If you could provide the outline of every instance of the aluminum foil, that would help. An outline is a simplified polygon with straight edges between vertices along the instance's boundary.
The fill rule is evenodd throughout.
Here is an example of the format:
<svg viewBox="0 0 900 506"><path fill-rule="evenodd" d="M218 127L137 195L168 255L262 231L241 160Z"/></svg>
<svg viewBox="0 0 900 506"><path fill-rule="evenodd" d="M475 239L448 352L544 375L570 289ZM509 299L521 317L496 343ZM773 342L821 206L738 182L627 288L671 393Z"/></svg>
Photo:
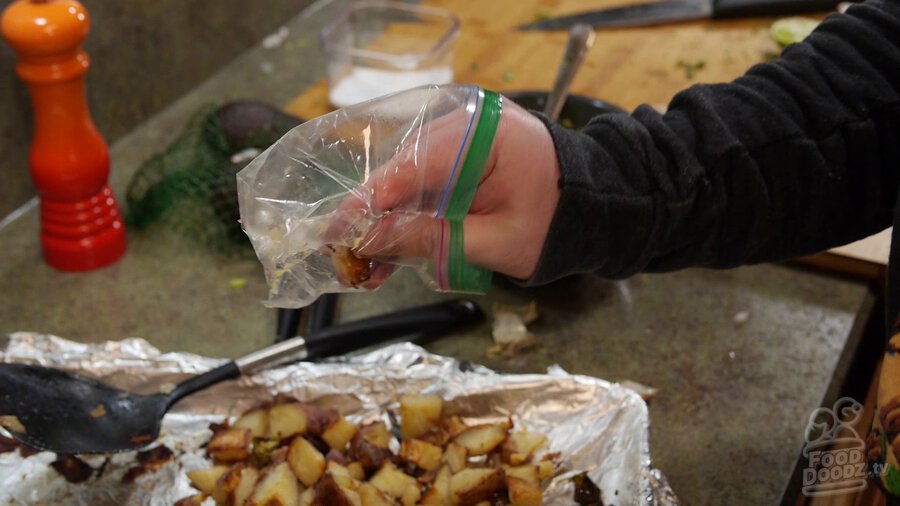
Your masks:
<svg viewBox="0 0 900 506"><path fill-rule="evenodd" d="M103 475L79 484L70 484L49 465L57 456L46 451L24 459L18 451L0 455L0 505L168 505L195 492L185 476L186 471L209 466L201 445L212 435L208 424L225 420L280 392L336 409L355 422L381 419L390 424L387 411L397 408L397 401L403 393L439 393L445 400L445 413L462 415L468 422L501 420L511 415L516 426L541 432L548 437L547 452L560 452L563 471L553 479L545 491L545 505L574 505L572 476L586 471L602 491L605 505L627 505L670 506L678 502L661 472L650 465L648 408L638 394L617 384L590 377L569 374L558 367L550 367L546 375L507 375L426 352L419 347L405 342L360 355L319 363L295 363L215 386L182 400L165 417L159 441L174 451L176 457L155 472L144 475L133 483L124 484L121 477L136 464L134 452L84 458L93 467L105 464ZM135 338L99 344L82 344L47 335L12 333L6 352L0 352L0 361L37 363L92 376L118 387L145 393L162 390L181 379L219 365L224 361L183 353L161 353L144 340Z"/></svg>

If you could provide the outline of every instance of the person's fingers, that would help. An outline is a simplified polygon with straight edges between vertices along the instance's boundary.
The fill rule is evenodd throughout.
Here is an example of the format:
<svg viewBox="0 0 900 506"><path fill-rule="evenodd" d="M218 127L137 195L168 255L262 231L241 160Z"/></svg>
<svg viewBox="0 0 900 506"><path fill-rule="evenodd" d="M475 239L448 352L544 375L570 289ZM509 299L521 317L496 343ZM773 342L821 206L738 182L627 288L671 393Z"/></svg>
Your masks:
<svg viewBox="0 0 900 506"><path fill-rule="evenodd" d="M376 260L371 260L371 263L369 279L359 285L362 288L366 290L374 290L381 286L391 275L397 266Z"/></svg>
<svg viewBox="0 0 900 506"><path fill-rule="evenodd" d="M371 172L365 183L372 193L372 210L379 213L395 210L410 211L430 210L439 207L442 197L451 187L462 163L467 126L466 118L455 113L422 125L421 130L407 140L401 150L386 163Z"/></svg>
<svg viewBox="0 0 900 506"><path fill-rule="evenodd" d="M429 215L404 213L388 213L371 227L357 250L360 255L372 258L406 257L435 258L437 252L441 245L443 226L441 221Z"/></svg>

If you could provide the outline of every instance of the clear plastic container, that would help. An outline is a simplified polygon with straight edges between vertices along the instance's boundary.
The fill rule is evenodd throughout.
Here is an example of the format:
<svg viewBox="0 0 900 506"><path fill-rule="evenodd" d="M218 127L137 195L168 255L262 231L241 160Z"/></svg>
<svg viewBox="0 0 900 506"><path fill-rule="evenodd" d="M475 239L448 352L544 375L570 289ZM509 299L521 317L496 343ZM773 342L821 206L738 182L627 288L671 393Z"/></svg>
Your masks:
<svg viewBox="0 0 900 506"><path fill-rule="evenodd" d="M445 84L453 81L453 51L459 31L459 19L446 10L388 1L362 1L354 4L320 31L320 43L326 58L330 102L336 107L344 107L387 94L429 84Z"/></svg>

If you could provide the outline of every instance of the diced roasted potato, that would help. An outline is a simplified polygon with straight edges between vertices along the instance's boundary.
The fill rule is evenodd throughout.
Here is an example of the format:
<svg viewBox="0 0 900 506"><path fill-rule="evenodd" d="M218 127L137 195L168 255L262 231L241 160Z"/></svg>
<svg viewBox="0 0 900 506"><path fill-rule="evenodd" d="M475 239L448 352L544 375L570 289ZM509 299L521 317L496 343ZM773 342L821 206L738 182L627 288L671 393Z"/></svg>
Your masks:
<svg viewBox="0 0 900 506"><path fill-rule="evenodd" d="M301 487L289 465L285 462L267 470L263 475L247 502L245 506L299 506Z"/></svg>
<svg viewBox="0 0 900 506"><path fill-rule="evenodd" d="M505 486L504 474L502 469L488 468L471 468L460 471L450 478L450 494L452 503L461 506L471 506L483 501L489 500L496 492Z"/></svg>
<svg viewBox="0 0 900 506"><path fill-rule="evenodd" d="M505 468L505 472L508 479L513 477L524 481L535 486L540 486L541 479L538 466L533 464L528 464L519 466Z"/></svg>
<svg viewBox="0 0 900 506"><path fill-rule="evenodd" d="M466 467L468 455L468 450L464 447L452 441L446 448L442 458L443 461L448 465L451 472L456 473L460 471Z"/></svg>
<svg viewBox="0 0 900 506"><path fill-rule="evenodd" d="M245 466L243 463L237 463L230 467L229 470L218 479L211 495L217 504L224 504L229 501L230 496L233 500L233 494L240 482L241 473Z"/></svg>
<svg viewBox="0 0 900 506"><path fill-rule="evenodd" d="M515 477L507 477L507 482L508 496L512 506L542 506L542 493L539 487L522 479Z"/></svg>
<svg viewBox="0 0 900 506"><path fill-rule="evenodd" d="M395 501L387 497L378 489L369 483L362 482L364 483L359 483L356 490L359 495L362 505L363 506L395 506Z"/></svg>
<svg viewBox="0 0 900 506"><path fill-rule="evenodd" d="M252 467L246 467L241 471L240 478L240 482L234 490L233 499L227 503L230 506L243 506L252 493L258 481L259 475L259 471Z"/></svg>
<svg viewBox="0 0 900 506"><path fill-rule="evenodd" d="M384 448L388 448L392 439L392 435L390 431L387 427L384 422L379 421L366 424L360 427L359 432L362 438L376 446Z"/></svg>
<svg viewBox="0 0 900 506"><path fill-rule="evenodd" d="M413 463L421 469L427 471L437 470L441 463L442 451L440 447L417 439L404 439L401 443L398 455L401 459Z"/></svg>
<svg viewBox="0 0 900 506"><path fill-rule="evenodd" d="M380 470L368 481L374 486L384 493L394 498L400 498L408 486L417 486L417 481L412 477L402 472L390 462L385 462Z"/></svg>
<svg viewBox="0 0 900 506"><path fill-rule="evenodd" d="M349 456L360 464L366 472L372 473L378 470L386 460L392 456L389 445L391 437L385 425L381 422L373 424L369 424L362 426L351 441L349 452Z"/></svg>
<svg viewBox="0 0 900 506"><path fill-rule="evenodd" d="M360 496L354 491L340 485L331 474L327 473L317 482L315 489L315 497L312 502L312 506L362 506Z"/></svg>
<svg viewBox="0 0 900 506"><path fill-rule="evenodd" d="M268 437L271 439L284 439L299 434L304 434L307 429L307 416L306 411L300 403L287 403L273 406L269 411L268 418Z"/></svg>
<svg viewBox="0 0 900 506"><path fill-rule="evenodd" d="M209 453L215 460L228 462L239 461L248 457L251 452L252 434L250 429L233 427L219 432L213 436L208 445L207 449Z"/></svg>
<svg viewBox="0 0 900 506"><path fill-rule="evenodd" d="M250 429L252 436L256 438L263 438L267 436L269 432L269 413L267 409L260 407L248 411L238 418L233 425L234 428L243 428Z"/></svg>
<svg viewBox="0 0 900 506"><path fill-rule="evenodd" d="M330 409L324 409L309 403L301 403L301 407L306 411L307 421L307 433L314 435L321 435L322 431L341 415L336 410Z"/></svg>
<svg viewBox="0 0 900 506"><path fill-rule="evenodd" d="M501 447L502 456L504 461L515 466L528 462L539 447L546 443L546 437L542 434L534 432L522 431L518 431L510 434Z"/></svg>
<svg viewBox="0 0 900 506"><path fill-rule="evenodd" d="M466 448L469 456L478 456L487 454L504 442L507 437L507 427L503 424L484 424L471 427L461 432L454 438L454 442Z"/></svg>
<svg viewBox="0 0 900 506"><path fill-rule="evenodd" d="M315 488L306 488L300 495L299 506L311 506L315 497Z"/></svg>
<svg viewBox="0 0 900 506"><path fill-rule="evenodd" d="M287 454L287 461L291 469L303 485L310 487L321 477L324 472L326 464L324 456L308 441L302 437L296 437L292 441Z"/></svg>
<svg viewBox="0 0 900 506"><path fill-rule="evenodd" d="M326 467L326 473L330 475L338 484L344 487L350 488L355 479L350 474L348 469L344 466L333 461L328 461Z"/></svg>
<svg viewBox="0 0 900 506"><path fill-rule="evenodd" d="M443 399L437 395L403 395L400 400L401 433L404 439L419 437L438 425L443 408Z"/></svg>
<svg viewBox="0 0 900 506"><path fill-rule="evenodd" d="M357 432L359 427L355 424L347 420L343 417L339 417L335 421L324 430L321 436L324 441L332 448L339 451L344 449Z"/></svg>
<svg viewBox="0 0 900 506"><path fill-rule="evenodd" d="M193 487L207 494L212 494L219 478L229 471L229 466L220 465L209 468L206 468L188 471L187 475Z"/></svg>
<svg viewBox="0 0 900 506"><path fill-rule="evenodd" d="M403 493L400 497L400 501L403 506L415 506L419 500L422 496L421 489L417 482L415 485L411 485L406 488Z"/></svg>
<svg viewBox="0 0 900 506"><path fill-rule="evenodd" d="M202 506L202 505L206 498L206 494L201 493L185 497L175 502L174 506Z"/></svg>
<svg viewBox="0 0 900 506"><path fill-rule="evenodd" d="M539 478L542 480L550 478L554 476L556 472L554 464L550 461L545 460L538 463L538 470Z"/></svg>
<svg viewBox="0 0 900 506"><path fill-rule="evenodd" d="M445 505L452 504L450 493L450 482L451 472L448 466L444 466L438 472L433 482L428 487L419 504L428 505Z"/></svg>
<svg viewBox="0 0 900 506"><path fill-rule="evenodd" d="M346 467L351 477L357 480L361 481L365 479L365 472L363 466L358 462L350 462Z"/></svg>
<svg viewBox="0 0 900 506"><path fill-rule="evenodd" d="M402 434L396 456L391 448L397 449L394 433L381 421L358 426L331 409L325 409L290 398L277 398L240 416L232 427L226 423L212 426L213 435L207 446L208 454L219 466L187 473L192 483L202 493L182 499L179 506L196 506L203 500L213 499L220 506L409 506L420 505L475 506L538 506L543 503L541 483L555 475L559 453L545 453L538 459L535 454L548 439L543 435L525 430L512 431L512 420L469 426L458 416L442 418L443 402L438 395L406 395L401 398L399 430Z"/></svg>
<svg viewBox="0 0 900 506"><path fill-rule="evenodd" d="M441 419L440 424L441 430L445 432L448 438L448 440L451 439L461 432L469 428L462 420L459 416L452 416Z"/></svg>

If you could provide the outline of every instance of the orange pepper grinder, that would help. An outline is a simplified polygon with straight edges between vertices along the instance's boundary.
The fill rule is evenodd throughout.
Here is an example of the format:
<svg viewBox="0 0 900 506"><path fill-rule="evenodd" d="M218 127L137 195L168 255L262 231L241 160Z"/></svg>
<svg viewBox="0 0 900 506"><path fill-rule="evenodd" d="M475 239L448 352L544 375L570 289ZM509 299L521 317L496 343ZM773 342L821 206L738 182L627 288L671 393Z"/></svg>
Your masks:
<svg viewBox="0 0 900 506"><path fill-rule="evenodd" d="M0 30L8 44L18 53L17 74L28 86L34 111L35 127L29 160L31 174L40 198L41 236L44 258L50 266L65 271L87 271L111 264L122 256L126 248L124 224L112 192L108 185L109 157L107 144L94 125L85 98L84 75L90 65L88 57L81 46L89 31L89 18L85 8L76 0L16 0L3 11Z"/></svg>

